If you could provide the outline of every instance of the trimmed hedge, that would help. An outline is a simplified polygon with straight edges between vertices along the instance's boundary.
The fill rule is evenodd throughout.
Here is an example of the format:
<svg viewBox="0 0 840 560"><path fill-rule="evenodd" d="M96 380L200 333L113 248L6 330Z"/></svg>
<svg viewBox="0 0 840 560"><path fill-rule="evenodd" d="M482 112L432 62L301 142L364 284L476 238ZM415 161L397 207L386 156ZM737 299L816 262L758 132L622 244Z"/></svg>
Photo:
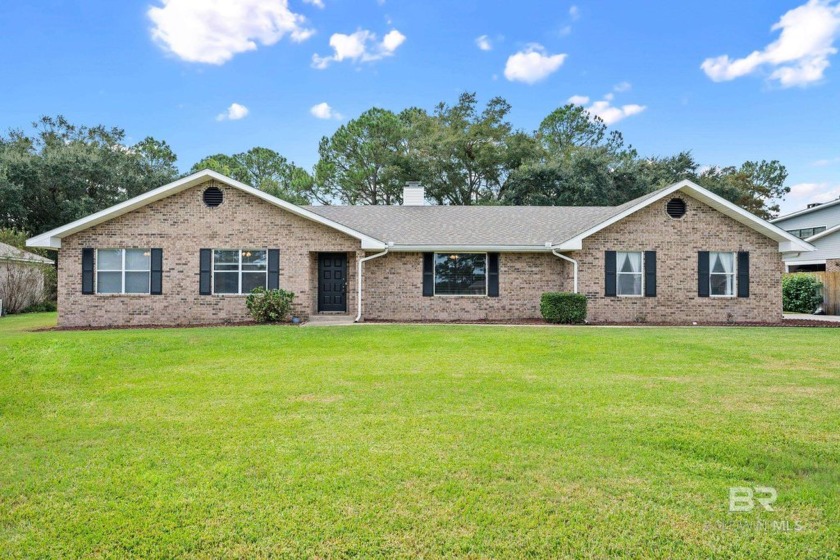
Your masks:
<svg viewBox="0 0 840 560"><path fill-rule="evenodd" d="M542 294L540 305L541 314L546 321L550 323L555 323L572 324L585 322L587 311L587 299L583 294L579 294L564 292L548 292Z"/></svg>
<svg viewBox="0 0 840 560"><path fill-rule="evenodd" d="M783 295L783 311L803 313L813 313L823 302L820 290L821 284L815 276L805 273L799 273L784 276L782 281Z"/></svg>

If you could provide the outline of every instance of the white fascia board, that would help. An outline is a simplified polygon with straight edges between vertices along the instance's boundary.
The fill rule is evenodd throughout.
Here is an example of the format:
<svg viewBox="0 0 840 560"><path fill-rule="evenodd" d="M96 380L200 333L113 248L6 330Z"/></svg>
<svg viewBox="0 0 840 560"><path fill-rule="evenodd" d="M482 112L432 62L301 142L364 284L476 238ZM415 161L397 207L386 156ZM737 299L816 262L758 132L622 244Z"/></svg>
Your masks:
<svg viewBox="0 0 840 560"><path fill-rule="evenodd" d="M472 252L498 252L513 253L517 252L521 253L550 252L552 249L544 244L539 245L394 245L390 248L390 252L435 252L448 253L463 252L467 253Z"/></svg>
<svg viewBox="0 0 840 560"><path fill-rule="evenodd" d="M770 220L771 223L775 223L787 220L788 219L811 213L840 204L840 198L824 203L820 204L811 208L807 208L782 216Z"/></svg>
<svg viewBox="0 0 840 560"><path fill-rule="evenodd" d="M587 230L578 235L555 246L555 250L562 251L580 250L584 239L605 228L658 201L677 191L683 192L719 211L723 214L778 242L779 246L779 252L808 252L816 250L813 246L778 227L752 214L706 189L688 180L684 180L663 189L657 194Z"/></svg>
<svg viewBox="0 0 840 560"><path fill-rule="evenodd" d="M26 246L56 249L60 248L62 238L84 230L117 217L144 206L195 186L212 179L252 195L296 215L339 231L360 240L362 249L381 249L385 247L385 243L317 214L211 170L203 170L113 206L27 240Z"/></svg>
<svg viewBox="0 0 840 560"><path fill-rule="evenodd" d="M783 259L786 265L790 266L791 265L813 265L826 264L826 259L816 260L802 260L804 261Z"/></svg>

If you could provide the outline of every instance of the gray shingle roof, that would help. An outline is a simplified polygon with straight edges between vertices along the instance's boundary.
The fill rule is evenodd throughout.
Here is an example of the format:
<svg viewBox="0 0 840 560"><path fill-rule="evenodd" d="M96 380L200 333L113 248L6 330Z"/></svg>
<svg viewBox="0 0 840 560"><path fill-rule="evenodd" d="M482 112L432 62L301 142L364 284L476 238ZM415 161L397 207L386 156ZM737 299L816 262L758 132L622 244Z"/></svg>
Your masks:
<svg viewBox="0 0 840 560"><path fill-rule="evenodd" d="M424 246L544 246L546 242L557 244L589 229L660 192L656 191L616 207L592 206L433 206L305 206L306 209L384 242L393 242L397 245Z"/></svg>
<svg viewBox="0 0 840 560"><path fill-rule="evenodd" d="M7 260L21 261L44 264L53 264L53 261L38 255L25 251L4 243L0 243L0 261L9 261Z"/></svg>

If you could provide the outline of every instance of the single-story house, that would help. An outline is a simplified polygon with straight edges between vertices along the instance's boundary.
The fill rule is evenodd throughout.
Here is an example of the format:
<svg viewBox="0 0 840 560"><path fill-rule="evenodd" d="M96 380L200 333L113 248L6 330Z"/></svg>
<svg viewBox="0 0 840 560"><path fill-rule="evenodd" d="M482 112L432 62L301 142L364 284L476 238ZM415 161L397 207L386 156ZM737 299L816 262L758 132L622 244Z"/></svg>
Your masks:
<svg viewBox="0 0 840 560"><path fill-rule="evenodd" d="M687 180L615 207L425 206L422 188L407 188L402 206L297 206L207 169L28 240L28 245L59 250L58 301L60 326L175 325L249 321L244 296L256 286L277 287L296 293L295 314L305 319L316 314L345 314L358 320L425 321L507 321L540 317L540 295L550 291L580 292L588 297L588 319L593 322L775 322L782 318L781 293L782 255L812 251L813 246Z"/></svg>
<svg viewBox="0 0 840 560"><path fill-rule="evenodd" d="M814 251L806 253L791 253L785 257L787 272L800 272L817 271L840 272L840 198L826 203L811 203L804 209L771 220L773 224L802 239L815 247Z"/></svg>
<svg viewBox="0 0 840 560"><path fill-rule="evenodd" d="M0 314L13 313L20 311L33 304L43 300L45 283L44 274L44 267L53 266L53 261L41 256L4 243L0 243Z"/></svg>

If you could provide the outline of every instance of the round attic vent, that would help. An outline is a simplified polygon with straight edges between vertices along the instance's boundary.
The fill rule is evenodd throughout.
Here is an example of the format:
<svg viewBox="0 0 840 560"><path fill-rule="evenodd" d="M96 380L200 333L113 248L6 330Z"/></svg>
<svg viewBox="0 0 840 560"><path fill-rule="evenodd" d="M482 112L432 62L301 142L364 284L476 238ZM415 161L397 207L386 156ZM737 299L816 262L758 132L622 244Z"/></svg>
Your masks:
<svg viewBox="0 0 840 560"><path fill-rule="evenodd" d="M203 195L203 200L205 204L209 207L216 207L220 205L223 201L224 196L222 190L215 186L211 186L204 190Z"/></svg>
<svg viewBox="0 0 840 560"><path fill-rule="evenodd" d="M672 218L677 219L681 218L685 215L686 211L686 204L684 200L679 198L675 198L670 200L669 200L666 206L666 211L668 215Z"/></svg>

